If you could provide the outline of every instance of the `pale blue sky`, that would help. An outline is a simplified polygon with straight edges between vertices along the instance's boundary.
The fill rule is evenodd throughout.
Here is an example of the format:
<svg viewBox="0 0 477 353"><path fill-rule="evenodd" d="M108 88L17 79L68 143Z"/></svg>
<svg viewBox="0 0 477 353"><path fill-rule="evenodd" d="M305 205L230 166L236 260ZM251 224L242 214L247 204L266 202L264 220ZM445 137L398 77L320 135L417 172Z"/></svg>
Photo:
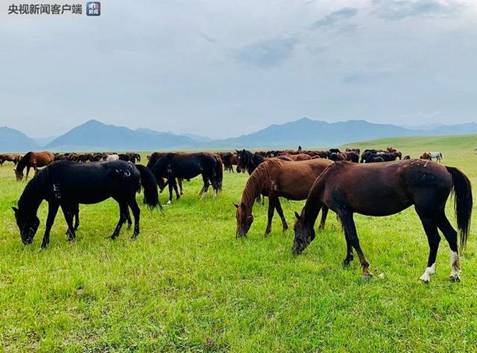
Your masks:
<svg viewBox="0 0 477 353"><path fill-rule="evenodd" d="M236 1L214 0L102 0L102 16L95 18L80 16L8 16L7 9L12 1L0 0L0 125L17 128L34 137L56 135L91 118L132 128L146 127L162 131L186 132L216 137L234 136L267 126L304 117L329 121L356 119L412 125L477 121L477 0L296 0L244 0Z"/></svg>

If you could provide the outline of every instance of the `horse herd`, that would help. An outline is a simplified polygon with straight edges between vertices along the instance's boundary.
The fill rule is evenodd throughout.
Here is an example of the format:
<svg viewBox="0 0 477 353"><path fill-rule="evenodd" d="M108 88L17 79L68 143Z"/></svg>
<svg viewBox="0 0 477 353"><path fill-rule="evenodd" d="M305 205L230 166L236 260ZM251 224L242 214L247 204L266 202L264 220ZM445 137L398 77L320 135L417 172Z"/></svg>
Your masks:
<svg viewBox="0 0 477 353"><path fill-rule="evenodd" d="M348 266L357 253L364 277L370 277L369 264L360 245L353 217L356 213L371 216L385 216L394 214L414 205L428 239L429 253L426 269L420 279L427 284L434 272L441 230L451 249L451 280L460 281L459 249L464 247L468 237L473 201L470 180L456 168L441 165L430 160L439 156L438 161L442 160L442 153L426 153L419 159L411 159L392 147L382 150L336 149L325 151L305 151L300 147L296 150L250 152L244 149L233 152L214 153L156 152L149 155L147 166L136 164L141 158L135 153L93 154L55 154L48 152L30 152L18 160L15 170L17 180L23 179L23 169L32 167L36 170L45 165L27 185L13 210L23 243L31 244L40 223L36 213L43 199L48 202L48 214L41 248L48 246L50 231L59 208L63 211L67 226L68 239L73 240L79 224L79 204L94 204L111 197L119 204L119 220L110 238L115 239L126 221L131 226L130 209L134 218L133 239L139 235L140 209L136 201L136 193L144 189L144 203L151 208L162 208L158 190L169 189L169 202L172 202L174 191L178 200L183 193L182 182L200 175L203 181L201 195L205 194L211 186L215 194L222 190L223 171L247 172L249 176L236 209L236 238L246 236L254 220L253 206L256 201L268 198L268 218L265 234L270 234L275 209L280 217L284 232L289 227L279 199L307 200L300 214L295 212L293 254L300 254L315 238L314 225L320 210L322 214L319 229L324 229L329 208L336 214L343 227L347 250L342 264ZM460 238L458 245L457 234L445 215L445 205L451 192L455 192L455 209ZM113 155L119 158L106 159Z"/></svg>

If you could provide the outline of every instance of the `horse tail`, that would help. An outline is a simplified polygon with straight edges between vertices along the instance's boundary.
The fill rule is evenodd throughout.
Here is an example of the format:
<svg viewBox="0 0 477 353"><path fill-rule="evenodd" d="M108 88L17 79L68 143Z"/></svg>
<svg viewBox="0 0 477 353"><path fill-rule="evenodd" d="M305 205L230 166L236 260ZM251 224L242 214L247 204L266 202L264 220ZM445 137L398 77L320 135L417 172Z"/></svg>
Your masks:
<svg viewBox="0 0 477 353"><path fill-rule="evenodd" d="M220 157L216 157L216 167L215 165L216 173L215 171L216 184L218 188L218 191L221 191L222 189L223 175L223 163Z"/></svg>
<svg viewBox="0 0 477 353"><path fill-rule="evenodd" d="M157 183L156 179L150 170L150 169L142 165L136 164L136 168L139 170L140 174L141 184L144 190L144 200L145 204L152 208L158 207L162 210L162 206L160 203L157 187Z"/></svg>
<svg viewBox="0 0 477 353"><path fill-rule="evenodd" d="M471 216L472 212L473 202L471 183L467 176L458 169L453 167L446 167L449 173L451 174L453 183L453 190L455 194L455 202L454 207L457 219L457 223L460 233L460 246L463 250L466 244L470 227Z"/></svg>

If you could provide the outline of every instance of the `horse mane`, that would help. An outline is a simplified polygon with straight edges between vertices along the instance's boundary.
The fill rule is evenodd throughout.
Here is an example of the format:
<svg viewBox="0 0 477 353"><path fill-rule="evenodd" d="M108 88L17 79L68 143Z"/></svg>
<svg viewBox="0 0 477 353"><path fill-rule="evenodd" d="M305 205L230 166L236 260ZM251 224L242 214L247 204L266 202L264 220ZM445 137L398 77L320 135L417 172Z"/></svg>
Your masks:
<svg viewBox="0 0 477 353"><path fill-rule="evenodd" d="M248 179L242 194L241 203L248 207L252 207L255 200L260 194L265 187L269 186L270 180L271 182L270 169L274 166L279 166L283 163L278 159L273 158L265 161L257 166L253 173L252 173Z"/></svg>
<svg viewBox="0 0 477 353"><path fill-rule="evenodd" d="M18 202L18 206L21 211L29 210L33 210L35 213L43 199L43 196L45 191L45 185L47 181L47 167L43 170L30 180L27 184Z"/></svg>
<svg viewBox="0 0 477 353"><path fill-rule="evenodd" d="M31 156L32 152L31 151L27 153L21 158L20 159L17 164L16 169L17 172L22 172L25 167L27 163L27 160L29 160Z"/></svg>

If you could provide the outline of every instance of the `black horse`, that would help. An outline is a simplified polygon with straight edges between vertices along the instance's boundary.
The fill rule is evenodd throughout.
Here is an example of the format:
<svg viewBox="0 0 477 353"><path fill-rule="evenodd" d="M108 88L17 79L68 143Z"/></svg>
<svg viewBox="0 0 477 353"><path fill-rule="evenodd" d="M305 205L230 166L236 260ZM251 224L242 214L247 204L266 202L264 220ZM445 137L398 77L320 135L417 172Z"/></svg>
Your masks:
<svg viewBox="0 0 477 353"><path fill-rule="evenodd" d="M243 149L242 151L237 150L238 164L237 169L239 168L242 170L247 170L248 174L251 175L258 165L263 162L266 158L257 153L253 153L247 150Z"/></svg>
<svg viewBox="0 0 477 353"><path fill-rule="evenodd" d="M219 156L211 153L203 152L198 153L167 153L155 158L151 158L148 164L156 179L161 190L163 190L167 184L169 188L169 202L172 202L173 194L174 189L178 200L180 196L177 186L177 180L185 179L189 180L201 174L204 182L203 187L199 193L202 195L207 192L211 184L216 194L222 189L223 171L223 165Z"/></svg>
<svg viewBox="0 0 477 353"><path fill-rule="evenodd" d="M140 211L135 196L142 186L144 190L144 202L150 207L161 207L158 196L156 181L151 172L144 166L118 160L107 162L95 162L86 164L69 161L61 161L55 162L45 168L27 184L18 202L18 208L13 208L23 244L31 244L40 222L37 216L37 211L43 199L48 202L48 214L45 231L41 247L44 248L48 245L50 232L59 207L62 208L68 228L68 239L72 241L75 237L75 230L73 224L73 217L78 211L78 204L92 204L101 202L111 197L118 202L120 209L119 221L110 238L114 239L118 236L122 226L129 214L128 207L131 208L135 220L133 238L134 240L139 233L139 221Z"/></svg>

